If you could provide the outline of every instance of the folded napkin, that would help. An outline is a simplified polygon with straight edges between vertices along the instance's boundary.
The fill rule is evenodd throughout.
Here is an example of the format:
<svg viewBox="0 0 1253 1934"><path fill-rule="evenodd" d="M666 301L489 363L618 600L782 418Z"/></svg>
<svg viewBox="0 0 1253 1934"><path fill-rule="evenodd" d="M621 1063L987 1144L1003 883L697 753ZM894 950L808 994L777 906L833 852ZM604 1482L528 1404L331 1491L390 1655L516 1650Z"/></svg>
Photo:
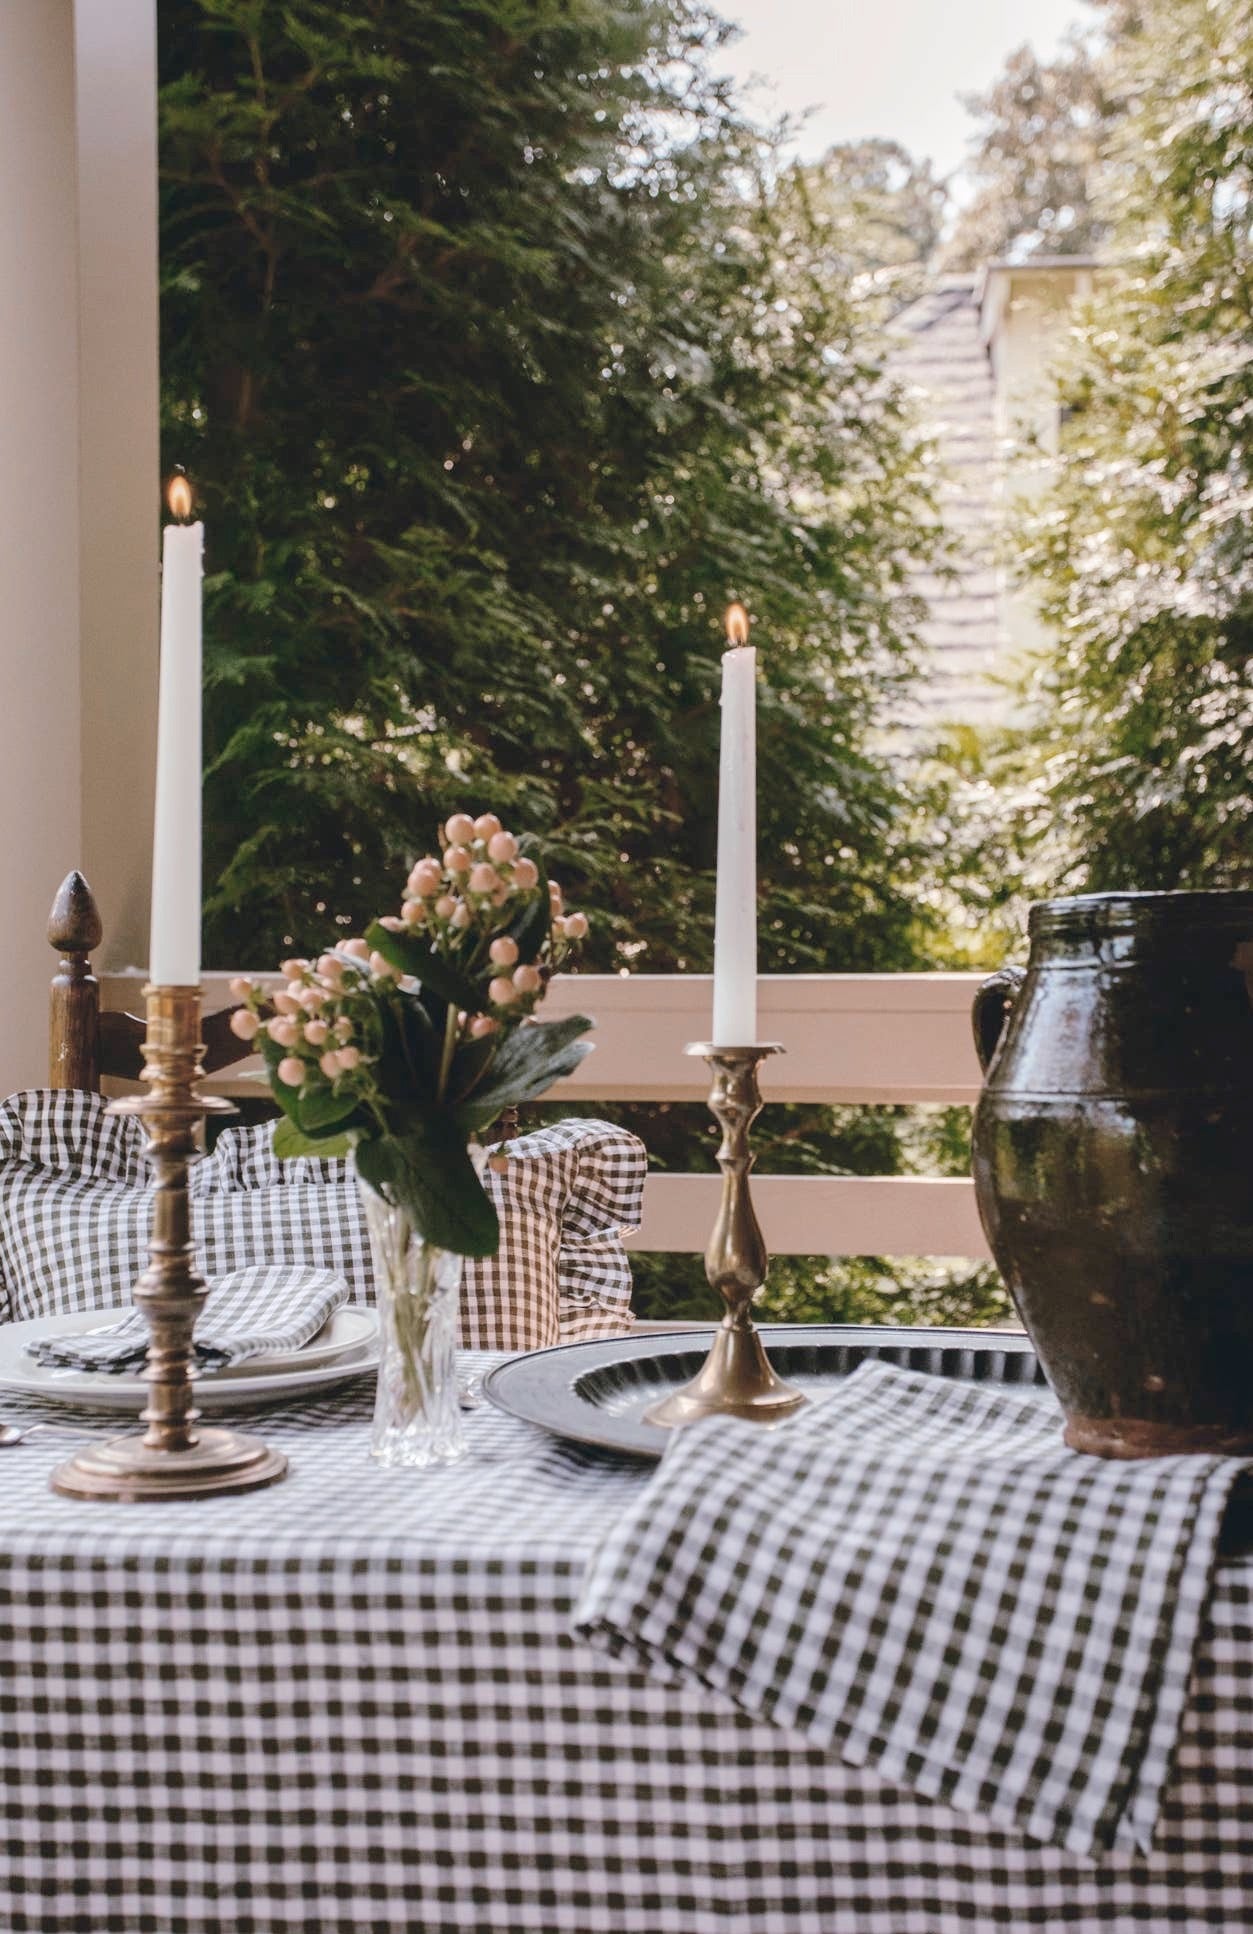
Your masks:
<svg viewBox="0 0 1253 1934"><path fill-rule="evenodd" d="M234 1366L265 1355L298 1350L314 1338L333 1312L350 1298L348 1281L334 1271L278 1265L253 1265L213 1279L196 1328L195 1361L206 1370ZM119 1374L140 1370L146 1358L149 1330L141 1311L134 1309L118 1323L98 1331L38 1339L26 1346L26 1353L44 1366Z"/></svg>
<svg viewBox="0 0 1253 1934"><path fill-rule="evenodd" d="M1189 1455L1139 1462L1106 1461L1066 1450L1053 1398L927 1377L868 1361L829 1399L770 1432L740 1420L712 1420L676 1431L656 1476L592 1557L575 1614L576 1634L672 1683L695 1681L889 1781L1074 1853L1094 1854L1116 1845L1149 1849L1186 1699L1195 1642L1207 1599L1222 1518L1240 1460Z"/></svg>

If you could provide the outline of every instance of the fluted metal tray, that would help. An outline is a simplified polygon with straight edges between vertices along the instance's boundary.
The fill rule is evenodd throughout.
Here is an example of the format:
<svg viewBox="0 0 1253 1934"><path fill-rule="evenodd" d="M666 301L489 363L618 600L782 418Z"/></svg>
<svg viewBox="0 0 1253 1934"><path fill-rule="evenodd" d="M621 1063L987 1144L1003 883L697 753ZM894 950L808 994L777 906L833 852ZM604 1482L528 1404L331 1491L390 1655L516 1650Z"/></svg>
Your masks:
<svg viewBox="0 0 1253 1934"><path fill-rule="evenodd" d="M670 1433L643 1420L643 1411L697 1374L712 1341L712 1327L569 1344L519 1356L495 1367L484 1377L484 1393L499 1409L572 1441L646 1458L659 1457ZM983 1381L1022 1387L1043 1386L1045 1379L1026 1336L1011 1332L925 1328L880 1328L845 1325L763 1326L761 1333L776 1371L786 1380L815 1393L827 1391L867 1357L962 1381Z"/></svg>

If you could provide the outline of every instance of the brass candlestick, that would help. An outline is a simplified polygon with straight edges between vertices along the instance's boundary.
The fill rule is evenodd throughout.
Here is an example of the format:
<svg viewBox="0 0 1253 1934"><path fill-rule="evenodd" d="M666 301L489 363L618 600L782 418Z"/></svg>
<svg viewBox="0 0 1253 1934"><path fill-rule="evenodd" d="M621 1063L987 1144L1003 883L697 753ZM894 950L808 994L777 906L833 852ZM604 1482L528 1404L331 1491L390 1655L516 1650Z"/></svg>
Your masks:
<svg viewBox="0 0 1253 1934"><path fill-rule="evenodd" d="M148 1429L93 1445L59 1467L52 1476L53 1489L70 1497L141 1501L235 1492L276 1481L286 1473L287 1459L254 1437L219 1428L197 1431L192 1363L194 1328L208 1290L195 1268L187 1177L198 1121L212 1112L234 1112L229 1102L197 1094L201 1058L199 986L147 986L147 1035L143 1050L148 1094L114 1102L109 1112L137 1115L144 1123L157 1178L149 1263L133 1294L151 1329L145 1377L151 1389L142 1418Z"/></svg>
<svg viewBox="0 0 1253 1934"><path fill-rule="evenodd" d="M808 1401L804 1393L782 1381L773 1370L751 1316L752 1300L767 1274L768 1254L750 1199L749 1175L754 1160L749 1148L749 1129L763 1106L757 1082L757 1063L769 1054L782 1051L776 1043L726 1048L703 1043L690 1045L685 1052L703 1056L714 1072L708 1106L723 1130L717 1158L723 1175L721 1205L705 1255L706 1277L728 1306L705 1364L694 1380L643 1413L646 1422L672 1428L710 1415L730 1415L768 1424L780 1422Z"/></svg>

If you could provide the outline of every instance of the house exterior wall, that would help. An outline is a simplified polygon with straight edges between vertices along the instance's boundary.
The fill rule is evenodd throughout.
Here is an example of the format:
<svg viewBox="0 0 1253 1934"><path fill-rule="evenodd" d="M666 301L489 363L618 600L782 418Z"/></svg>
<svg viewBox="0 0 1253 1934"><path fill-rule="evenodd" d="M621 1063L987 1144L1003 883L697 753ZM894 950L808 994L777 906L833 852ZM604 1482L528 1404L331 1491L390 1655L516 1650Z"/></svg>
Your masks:
<svg viewBox="0 0 1253 1934"><path fill-rule="evenodd" d="M1007 267L995 265L987 272L981 299L981 335L986 345L993 383L995 436L998 450L996 512L1002 526L1015 505L1038 495L1046 484L1045 463L1058 448L1059 412L1052 367L1066 331L1074 303L1091 292L1094 270L1089 263L1062 261ZM999 611L1005 663L1018 665L1048 642L1031 590L1015 584L1002 559L999 568Z"/></svg>

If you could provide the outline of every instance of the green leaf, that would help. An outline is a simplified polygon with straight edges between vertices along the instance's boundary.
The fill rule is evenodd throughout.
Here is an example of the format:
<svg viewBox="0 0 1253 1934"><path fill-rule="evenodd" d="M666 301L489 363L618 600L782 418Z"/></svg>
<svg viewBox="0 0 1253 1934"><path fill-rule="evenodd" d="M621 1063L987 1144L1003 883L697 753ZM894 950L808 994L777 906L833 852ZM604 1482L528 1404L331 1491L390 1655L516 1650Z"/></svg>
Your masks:
<svg viewBox="0 0 1253 1934"><path fill-rule="evenodd" d="M295 1123L304 1134L312 1138L334 1134L343 1128L358 1111L358 1098L351 1094L336 1094L332 1088L316 1086L307 1092L300 1091L293 1111Z"/></svg>
<svg viewBox="0 0 1253 1934"><path fill-rule="evenodd" d="M457 1111L457 1118L468 1130L477 1130L490 1124L502 1108L538 1097L559 1079L571 1073L593 1047L577 1039L595 1024L586 1017L574 1016L562 1021L523 1026L501 1044L488 1076Z"/></svg>
<svg viewBox="0 0 1253 1934"><path fill-rule="evenodd" d="M376 949L390 964L413 976L426 988L431 988L446 1001L469 1012L476 1012L482 1003L482 996L472 981L428 944L407 934L396 933L375 921L368 928L365 937L372 949Z"/></svg>
<svg viewBox="0 0 1253 1934"><path fill-rule="evenodd" d="M280 1161L311 1156L328 1159L349 1155L353 1145L353 1137L346 1133L315 1138L302 1133L293 1120L285 1114L275 1125L272 1144L275 1155Z"/></svg>
<svg viewBox="0 0 1253 1934"><path fill-rule="evenodd" d="M451 1103L464 1100L482 1078L491 1064L500 1044L497 1036L490 1035L458 1045L450 1070L446 1099Z"/></svg>
<svg viewBox="0 0 1253 1934"><path fill-rule="evenodd" d="M499 1246L499 1226L495 1208L482 1186L469 1157L463 1132L447 1111L432 1111L420 1131L361 1139L356 1148L357 1169L366 1181L388 1200L404 1209L427 1242L455 1253L477 1257L495 1255Z"/></svg>

